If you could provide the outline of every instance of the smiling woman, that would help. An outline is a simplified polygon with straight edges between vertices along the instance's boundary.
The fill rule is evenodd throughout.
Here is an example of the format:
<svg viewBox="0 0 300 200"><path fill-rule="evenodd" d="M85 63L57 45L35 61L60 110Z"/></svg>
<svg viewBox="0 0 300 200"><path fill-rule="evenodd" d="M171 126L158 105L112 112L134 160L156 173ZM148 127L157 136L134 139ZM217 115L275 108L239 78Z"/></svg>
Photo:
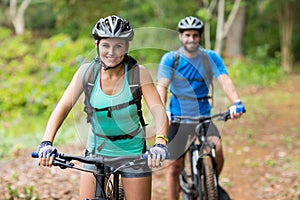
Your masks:
<svg viewBox="0 0 300 200"><path fill-rule="evenodd" d="M162 103L159 95L155 87L150 73L133 58L127 54L129 47L129 43L133 38L134 34L133 29L128 21L117 16L113 15L105 18L101 18L95 25L92 31L92 35L96 41L97 57L90 63L84 64L79 68L58 104L52 113L49 119L42 142L39 146L39 150L40 166L52 167L53 156L57 150L52 145L53 141L58 130L65 119L83 92L85 95L85 110L88 115L87 119L91 126L88 134L85 152L85 156L90 157L101 156L116 157L140 155L148 150L148 146L146 142L145 124L141 113L141 109L138 105L141 100L141 94L153 116L156 126L156 136L155 144L149 150L148 165L140 169L132 168L128 168L121 173L124 190L126 199L151 199L151 181L152 173L151 168L159 167L166 158L168 154L166 134L167 134L168 122L164 107ZM80 185L80 199L94 199L95 178L92 174L82 173ZM92 164L84 164L82 168L89 169L93 169L97 167ZM133 83L134 78L139 81ZM140 96L136 97L137 90ZM137 89L133 92L132 88Z"/></svg>

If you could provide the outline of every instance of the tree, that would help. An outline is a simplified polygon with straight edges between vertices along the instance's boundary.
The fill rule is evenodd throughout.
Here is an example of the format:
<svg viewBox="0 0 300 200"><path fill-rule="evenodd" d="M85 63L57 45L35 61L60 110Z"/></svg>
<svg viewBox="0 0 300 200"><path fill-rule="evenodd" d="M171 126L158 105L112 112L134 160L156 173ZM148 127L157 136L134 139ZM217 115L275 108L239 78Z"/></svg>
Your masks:
<svg viewBox="0 0 300 200"><path fill-rule="evenodd" d="M225 40L225 49L224 54L229 57L234 57L243 55L243 42L246 25L246 21L247 11L245 6L240 6L240 7L236 16L231 27L231 28L228 33Z"/></svg>
<svg viewBox="0 0 300 200"><path fill-rule="evenodd" d="M291 72L293 64L293 60L292 45L292 35L295 22L295 20L296 2L292 0L279 0L277 6L278 4L278 10L277 15L278 13L279 26L281 41L281 65L284 71L287 72Z"/></svg>
<svg viewBox="0 0 300 200"><path fill-rule="evenodd" d="M10 0L9 3L9 12L10 18L14 27L15 31L15 32L17 35L21 35L24 33L25 29L24 15L25 11L29 5L31 1L32 0L26 0L22 1L21 5L18 8L17 1L18 0Z"/></svg>
<svg viewBox="0 0 300 200"><path fill-rule="evenodd" d="M236 16L238 12L241 0L235 0L234 3L234 4L230 12L226 21L224 21L225 15L225 0L219 0L218 5L218 14L217 21L216 38L215 51L219 53L219 55L222 51L222 48L224 37L225 39L228 34L229 30L230 30Z"/></svg>
<svg viewBox="0 0 300 200"><path fill-rule="evenodd" d="M211 49L210 30L210 21L212 18L213 12L217 4L217 0L212 0L209 4L208 0L203 0L203 3L205 10L201 9L198 11L197 15L201 17L205 24L204 32L205 48L210 49Z"/></svg>
<svg viewBox="0 0 300 200"><path fill-rule="evenodd" d="M217 17L216 22L217 20L216 34L215 45L214 49L219 55L222 51L223 40L225 39L236 17L239 10L241 0L234 0L234 3L231 10L229 12L227 20L225 22L225 0L221 0L217 1L215 0L211 0L210 2L207 0L203 0L203 8L200 9L197 13L198 16L205 21L205 29L204 33L205 41L205 45L206 49L211 47L210 38L210 21L214 11L214 10L217 5Z"/></svg>

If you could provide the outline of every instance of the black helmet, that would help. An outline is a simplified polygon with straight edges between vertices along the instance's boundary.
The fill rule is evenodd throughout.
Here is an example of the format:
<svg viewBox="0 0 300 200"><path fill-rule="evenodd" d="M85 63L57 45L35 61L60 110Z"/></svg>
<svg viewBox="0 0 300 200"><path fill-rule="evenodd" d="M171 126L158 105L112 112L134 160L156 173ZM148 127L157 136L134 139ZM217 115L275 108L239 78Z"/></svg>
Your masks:
<svg viewBox="0 0 300 200"><path fill-rule="evenodd" d="M195 17L191 16L187 17L186 17L179 21L178 25L177 30L182 33L183 31L188 30L195 30L199 31L199 32L201 35L204 29L204 23L199 19Z"/></svg>
<svg viewBox="0 0 300 200"><path fill-rule="evenodd" d="M134 34L134 32L132 27L128 21L119 17L115 15L113 15L105 18L101 18L95 25L92 31L92 33L93 37L97 40L99 40L103 38L122 38L128 41L132 41Z"/></svg>

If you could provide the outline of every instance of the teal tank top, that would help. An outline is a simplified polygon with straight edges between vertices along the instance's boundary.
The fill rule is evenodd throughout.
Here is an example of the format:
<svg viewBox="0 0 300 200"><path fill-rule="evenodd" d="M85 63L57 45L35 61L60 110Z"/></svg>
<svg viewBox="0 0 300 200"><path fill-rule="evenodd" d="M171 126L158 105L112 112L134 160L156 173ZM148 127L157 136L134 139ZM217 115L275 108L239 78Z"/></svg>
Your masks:
<svg viewBox="0 0 300 200"><path fill-rule="evenodd" d="M136 104L132 104L128 106L119 110L115 110L111 111L111 117L107 117L107 111L103 111L95 112L92 118L92 126L89 132L87 142L87 150L91 152L95 149L95 154L98 154L106 156L124 156L141 154L144 148L145 142L145 137L144 132L142 128L139 123L139 118L137 111ZM90 101L91 105L95 108L101 109L107 107L121 104L129 101L133 99L133 97L128 84L127 73L127 69L128 65L126 64L125 76L123 86L121 90L118 94L114 95L108 95L103 92L100 86L100 77L98 74L91 94ZM95 136L97 134L108 136L114 136L130 134L138 129L139 134L130 139L124 139L112 141L106 138Z"/></svg>

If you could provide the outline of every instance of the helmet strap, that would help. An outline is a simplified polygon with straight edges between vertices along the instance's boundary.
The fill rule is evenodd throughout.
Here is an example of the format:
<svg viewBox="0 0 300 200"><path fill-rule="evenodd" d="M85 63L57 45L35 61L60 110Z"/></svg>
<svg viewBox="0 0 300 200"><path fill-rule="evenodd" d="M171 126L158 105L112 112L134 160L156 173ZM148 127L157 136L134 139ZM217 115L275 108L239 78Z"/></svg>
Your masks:
<svg viewBox="0 0 300 200"><path fill-rule="evenodd" d="M101 65L102 67L105 71L111 69L117 68L117 67L121 66L121 65L124 61L126 56L124 56L123 60L116 65L111 67L106 65L104 65L106 64L101 61Z"/></svg>

